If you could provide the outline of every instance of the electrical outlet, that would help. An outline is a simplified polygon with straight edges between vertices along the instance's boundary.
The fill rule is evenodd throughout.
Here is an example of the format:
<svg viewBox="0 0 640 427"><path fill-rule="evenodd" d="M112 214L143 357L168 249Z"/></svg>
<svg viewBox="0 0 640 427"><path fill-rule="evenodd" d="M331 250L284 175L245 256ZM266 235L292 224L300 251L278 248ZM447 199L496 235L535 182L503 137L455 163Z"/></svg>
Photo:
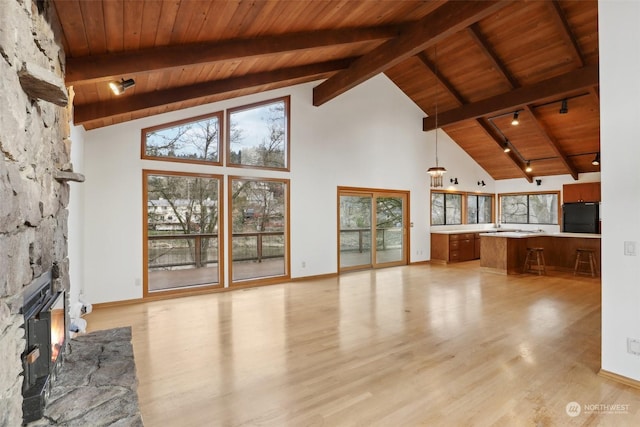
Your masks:
<svg viewBox="0 0 640 427"><path fill-rule="evenodd" d="M624 244L624 255L627 256L637 256L636 246L636 242L634 241L625 241Z"/></svg>
<svg viewBox="0 0 640 427"><path fill-rule="evenodd" d="M640 340L638 339L627 338L627 352L631 354L638 355L640 356Z"/></svg>

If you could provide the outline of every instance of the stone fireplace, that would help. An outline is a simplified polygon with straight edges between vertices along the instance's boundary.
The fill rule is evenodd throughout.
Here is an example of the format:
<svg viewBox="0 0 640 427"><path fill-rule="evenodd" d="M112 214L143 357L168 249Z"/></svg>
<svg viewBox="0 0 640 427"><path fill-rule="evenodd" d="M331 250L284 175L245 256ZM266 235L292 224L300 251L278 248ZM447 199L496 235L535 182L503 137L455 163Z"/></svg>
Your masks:
<svg viewBox="0 0 640 427"><path fill-rule="evenodd" d="M0 426L17 426L23 424L23 387L26 379L38 380L41 368L50 363L51 353L36 357L35 347L28 348L24 332L31 333L23 312L26 294L31 290L30 286L45 275L50 274L50 295L62 295L62 316L67 317L65 307L70 288L68 250L68 216L69 186L66 180L74 178L70 159L69 99L64 83L64 53L60 45L53 4L46 0L1 0L0 5L0 361ZM32 362L33 372L23 367L22 358L23 354ZM43 317L60 315L52 313L60 306L54 305ZM42 366L36 362L41 357Z"/></svg>

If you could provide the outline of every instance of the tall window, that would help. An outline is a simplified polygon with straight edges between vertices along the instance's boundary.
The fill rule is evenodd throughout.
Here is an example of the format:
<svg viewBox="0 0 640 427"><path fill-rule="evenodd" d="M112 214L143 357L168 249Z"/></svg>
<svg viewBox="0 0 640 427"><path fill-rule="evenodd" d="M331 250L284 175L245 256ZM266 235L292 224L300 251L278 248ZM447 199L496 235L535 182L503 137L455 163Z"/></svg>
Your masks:
<svg viewBox="0 0 640 427"><path fill-rule="evenodd" d="M229 213L231 228L231 269L232 285L248 281L264 281L270 278L289 277L288 201L289 197L289 180L279 179L229 177Z"/></svg>
<svg viewBox="0 0 640 427"><path fill-rule="evenodd" d="M231 166L238 166L268 169L289 170L289 96L278 99L227 110L229 129L227 137L227 164Z"/></svg>
<svg viewBox="0 0 640 427"><path fill-rule="evenodd" d="M221 165L220 150L220 134L222 127L222 111L211 114L164 124L148 128L142 130L142 158L146 159Z"/></svg>
<svg viewBox="0 0 640 427"><path fill-rule="evenodd" d="M221 282L222 270L220 266L221 240L219 233L220 218L219 214L221 177L213 175L209 175L154 171L143 171L145 191L146 216L145 239L145 256L147 263L147 271L145 277L145 293L191 288L195 286L216 285Z"/></svg>
<svg viewBox="0 0 640 427"><path fill-rule="evenodd" d="M504 194L499 196L500 204L501 221L504 223L525 224L552 224L557 225L559 216L559 192L551 193L532 193Z"/></svg>

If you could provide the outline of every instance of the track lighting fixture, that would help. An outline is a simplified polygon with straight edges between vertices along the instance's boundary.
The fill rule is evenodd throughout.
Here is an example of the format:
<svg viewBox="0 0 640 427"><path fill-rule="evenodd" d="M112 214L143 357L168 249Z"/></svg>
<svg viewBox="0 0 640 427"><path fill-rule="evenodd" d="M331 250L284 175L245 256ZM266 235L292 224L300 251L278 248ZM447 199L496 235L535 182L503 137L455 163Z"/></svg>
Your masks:
<svg viewBox="0 0 640 427"><path fill-rule="evenodd" d="M566 98L562 100L562 102L561 107L559 111L560 114L567 114L568 112L568 101Z"/></svg>
<svg viewBox="0 0 640 427"><path fill-rule="evenodd" d="M596 153L595 158L591 161L592 165L596 166L600 165L600 152Z"/></svg>
<svg viewBox="0 0 640 427"><path fill-rule="evenodd" d="M113 81L109 83L109 86L115 95L119 95L129 88L135 86L135 82L133 79L129 79L125 80L124 78L120 80L122 81Z"/></svg>
<svg viewBox="0 0 640 427"><path fill-rule="evenodd" d="M487 185L485 184L484 180L480 180L482 181L478 181L477 184L478 186L482 186L483 187Z"/></svg>
<svg viewBox="0 0 640 427"><path fill-rule="evenodd" d="M512 122L511 120L511 125L519 125L519 111L515 111L513 117Z"/></svg>
<svg viewBox="0 0 640 427"><path fill-rule="evenodd" d="M451 178L450 181L453 185L458 185L458 179L456 178Z"/></svg>
<svg viewBox="0 0 640 427"><path fill-rule="evenodd" d="M503 150L505 153L509 153L511 150L509 143L510 143L508 139L506 139L503 145Z"/></svg>
<svg viewBox="0 0 640 427"><path fill-rule="evenodd" d="M531 162L527 160L526 165L525 171L528 172L532 172Z"/></svg>

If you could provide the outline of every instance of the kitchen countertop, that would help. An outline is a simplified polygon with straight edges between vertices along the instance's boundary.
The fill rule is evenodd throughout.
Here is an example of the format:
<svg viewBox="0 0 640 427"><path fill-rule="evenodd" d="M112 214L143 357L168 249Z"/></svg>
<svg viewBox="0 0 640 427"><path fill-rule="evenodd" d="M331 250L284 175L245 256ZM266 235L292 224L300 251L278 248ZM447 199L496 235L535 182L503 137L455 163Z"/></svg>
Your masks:
<svg viewBox="0 0 640 427"><path fill-rule="evenodd" d="M528 231L502 231L500 232L491 232L481 233L480 236L495 237L523 238L536 237L559 237L580 238L601 239L601 234L579 233L569 233L563 232L551 233Z"/></svg>
<svg viewBox="0 0 640 427"><path fill-rule="evenodd" d="M498 229L494 228L486 228L482 229L459 229L439 230L435 230L431 229L431 234L452 234L475 233L486 233L497 232ZM505 232L510 231L516 231L515 229L511 230L512 229L499 229Z"/></svg>

